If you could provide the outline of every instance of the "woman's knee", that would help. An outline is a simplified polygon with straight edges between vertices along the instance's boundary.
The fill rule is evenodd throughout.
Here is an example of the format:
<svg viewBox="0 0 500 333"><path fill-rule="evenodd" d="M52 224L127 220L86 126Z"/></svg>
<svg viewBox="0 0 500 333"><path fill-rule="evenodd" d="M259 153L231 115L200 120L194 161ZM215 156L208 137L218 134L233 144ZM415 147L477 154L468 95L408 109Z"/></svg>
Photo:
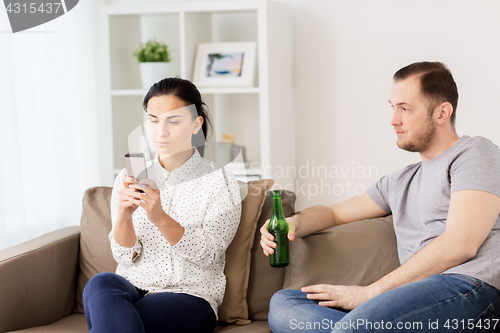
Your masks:
<svg viewBox="0 0 500 333"><path fill-rule="evenodd" d="M110 272L104 272L96 275L91 278L87 283L84 289L83 294L84 299L91 295L95 293L101 293L106 290L112 289L118 285L120 281L120 276L114 273Z"/></svg>
<svg viewBox="0 0 500 333"><path fill-rule="evenodd" d="M103 272L96 275L95 275L88 281L85 287L85 289L89 288L104 288L110 286L115 285L117 280L120 277L116 274L111 272Z"/></svg>

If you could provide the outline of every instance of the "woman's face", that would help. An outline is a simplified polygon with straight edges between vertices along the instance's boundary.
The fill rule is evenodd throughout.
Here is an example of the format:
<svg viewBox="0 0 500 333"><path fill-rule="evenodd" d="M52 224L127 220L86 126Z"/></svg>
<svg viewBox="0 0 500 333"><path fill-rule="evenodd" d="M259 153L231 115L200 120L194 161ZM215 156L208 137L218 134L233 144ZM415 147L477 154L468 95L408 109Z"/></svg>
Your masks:
<svg viewBox="0 0 500 333"><path fill-rule="evenodd" d="M147 105L148 121L148 128L149 134L160 156L165 157L180 153L192 149L192 135L197 133L200 129L204 119L200 115L194 119L190 110L195 111L194 105L187 107L185 102L179 98L173 95L163 95L153 97L149 100Z"/></svg>

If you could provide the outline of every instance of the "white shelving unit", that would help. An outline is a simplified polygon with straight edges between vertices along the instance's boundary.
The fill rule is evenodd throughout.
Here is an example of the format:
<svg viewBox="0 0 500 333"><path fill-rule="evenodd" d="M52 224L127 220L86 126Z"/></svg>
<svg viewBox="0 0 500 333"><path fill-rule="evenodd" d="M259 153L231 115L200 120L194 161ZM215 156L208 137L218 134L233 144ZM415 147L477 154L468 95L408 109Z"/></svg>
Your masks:
<svg viewBox="0 0 500 333"><path fill-rule="evenodd" d="M192 80L197 44L202 43L257 41L256 79L253 87L200 88L204 101L208 105L216 136L215 140L219 142L223 133L233 133L237 144L245 147L247 161L251 162L252 170L246 170L254 177L273 178L277 186L294 189L294 177L283 172L295 166L294 117L292 86L292 39L290 6L285 3L263 0L229 1L170 3L142 3L138 5L101 6L101 15L103 62L106 103L105 128L110 130L102 134L103 148L107 157L106 166L109 170L109 177L106 181L111 185L117 172L125 166L124 155L128 150L128 134L143 122L145 113L142 109L142 101L146 92L141 87L138 61L132 56L140 43L155 38L168 44L173 53L173 58L170 64L170 75Z"/></svg>

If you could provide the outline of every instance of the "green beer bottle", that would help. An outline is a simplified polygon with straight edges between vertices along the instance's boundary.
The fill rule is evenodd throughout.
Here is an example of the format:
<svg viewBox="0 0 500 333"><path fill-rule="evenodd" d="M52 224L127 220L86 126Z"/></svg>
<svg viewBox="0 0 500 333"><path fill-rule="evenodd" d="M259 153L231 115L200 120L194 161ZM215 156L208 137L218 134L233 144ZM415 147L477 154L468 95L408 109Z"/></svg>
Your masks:
<svg viewBox="0 0 500 333"><path fill-rule="evenodd" d="M288 266L290 261L289 252L289 241L287 235L289 230L288 225L283 214L280 192L281 191L275 190L272 197L272 215L268 227L268 231L274 236L274 240L277 245L273 253L269 255L270 265L274 267L283 267Z"/></svg>

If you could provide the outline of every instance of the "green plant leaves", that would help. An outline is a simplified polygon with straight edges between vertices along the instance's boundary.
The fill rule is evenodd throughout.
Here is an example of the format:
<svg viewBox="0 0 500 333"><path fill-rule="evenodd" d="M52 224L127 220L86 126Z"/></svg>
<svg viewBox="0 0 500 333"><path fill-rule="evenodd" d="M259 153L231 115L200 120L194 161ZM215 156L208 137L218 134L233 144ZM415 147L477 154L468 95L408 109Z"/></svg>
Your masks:
<svg viewBox="0 0 500 333"><path fill-rule="evenodd" d="M154 39L151 40L148 40L145 44L141 43L140 45L140 49L135 51L134 54L137 58L139 62L171 62L171 52L166 44L160 41L157 41Z"/></svg>

